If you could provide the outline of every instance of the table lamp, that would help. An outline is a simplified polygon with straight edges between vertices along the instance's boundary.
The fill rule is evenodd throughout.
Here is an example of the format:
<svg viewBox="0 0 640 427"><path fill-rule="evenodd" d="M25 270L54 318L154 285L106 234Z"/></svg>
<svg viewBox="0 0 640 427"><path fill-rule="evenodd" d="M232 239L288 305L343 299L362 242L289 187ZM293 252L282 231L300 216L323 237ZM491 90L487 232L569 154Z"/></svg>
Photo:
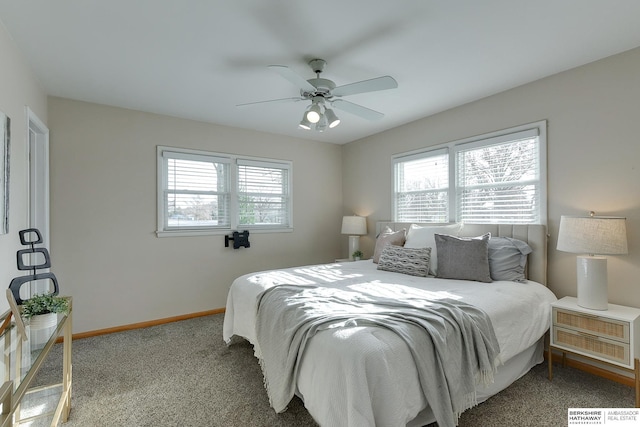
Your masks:
<svg viewBox="0 0 640 427"><path fill-rule="evenodd" d="M341 234L349 235L349 258L353 260L353 253L359 249L359 243L360 235L367 235L366 219L365 217L357 216L343 216Z"/></svg>
<svg viewBox="0 0 640 427"><path fill-rule="evenodd" d="M577 256L577 297L578 305L585 308L596 310L608 310L607 283L607 257L597 255L619 255L628 253L625 218L596 216L592 211L589 217L572 216L561 216L557 246L558 250L572 253L585 254Z"/></svg>

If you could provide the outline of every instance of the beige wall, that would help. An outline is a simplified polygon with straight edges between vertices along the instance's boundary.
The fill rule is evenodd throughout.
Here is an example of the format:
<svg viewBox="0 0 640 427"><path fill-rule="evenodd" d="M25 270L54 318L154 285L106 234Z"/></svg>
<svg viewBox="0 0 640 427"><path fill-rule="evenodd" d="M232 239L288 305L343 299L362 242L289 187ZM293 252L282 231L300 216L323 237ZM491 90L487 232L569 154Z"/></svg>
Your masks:
<svg viewBox="0 0 640 427"><path fill-rule="evenodd" d="M375 221L391 218L391 155L545 119L548 120L548 164L549 286L559 297L576 294L575 255L555 250L560 216L564 214L586 214L590 209L601 215L621 215L627 217L629 256L609 256L609 302L640 307L640 207L640 134L638 126L640 115L640 48L581 67L571 70L346 145L343 152L343 191L346 209L368 216L370 234L362 240L366 255L371 256L374 241L373 228Z"/></svg>
<svg viewBox="0 0 640 427"><path fill-rule="evenodd" d="M56 98L48 100L4 29L0 29L0 52L4 58L0 73L0 109L12 118L10 235L0 236L0 279L7 285L17 274L15 252L19 247L17 231L28 226L25 105L30 107L51 129L51 241L54 271L60 280L62 292L75 296L75 333L224 307L229 283L240 274L261 269L327 261L346 255L346 240L339 232L341 214L368 215L370 233L360 242L367 256L371 256L375 221L391 217L391 154L407 151L544 119L548 120L549 231L550 235L549 284L558 296L575 295L575 255L555 251L559 216L595 210L599 214L625 215L628 219L629 256L609 257L610 302L640 306L640 290L636 278L640 272L640 169L640 144L636 124L640 107L640 48L578 68L340 147ZM223 247L223 236L168 238L155 238L156 218L156 144L292 160L294 165L295 232L278 234L251 234L252 249L236 251ZM0 298L0 308L7 304Z"/></svg>
<svg viewBox="0 0 640 427"><path fill-rule="evenodd" d="M229 287L234 278L242 274L263 269L328 262L340 256L341 244L339 237L342 206L341 146L319 143L58 98L49 98L49 123L51 132L51 234L54 268L64 293L74 296L74 332L89 331L225 307ZM294 231L289 233L251 233L251 248L235 250L224 247L224 236L180 237L156 237L156 145L164 145L293 161Z"/></svg>
<svg viewBox="0 0 640 427"><path fill-rule="evenodd" d="M12 278L22 274L16 268L16 251L22 248L18 235L18 231L28 227L28 196L27 129L25 107L29 107L45 124L47 119L47 105L46 96L35 79L29 67L2 25L0 23L0 54L2 58L0 68L0 110L11 118L10 183L10 227L9 234L0 236L0 281L6 289ZM8 309L8 304L4 296L0 296L0 313Z"/></svg>

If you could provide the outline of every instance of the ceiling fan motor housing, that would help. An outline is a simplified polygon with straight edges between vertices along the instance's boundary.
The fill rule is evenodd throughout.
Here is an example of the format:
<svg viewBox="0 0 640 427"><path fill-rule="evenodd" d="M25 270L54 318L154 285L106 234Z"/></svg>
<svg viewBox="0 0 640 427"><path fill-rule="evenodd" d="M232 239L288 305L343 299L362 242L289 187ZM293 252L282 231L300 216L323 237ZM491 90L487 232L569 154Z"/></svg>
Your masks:
<svg viewBox="0 0 640 427"><path fill-rule="evenodd" d="M301 96L308 98L312 98L315 96L322 96L326 98L331 97L331 90L335 89L336 86L334 82L330 80L321 78L319 78L306 80L317 89L313 92L306 92L303 90L301 90Z"/></svg>
<svg viewBox="0 0 640 427"><path fill-rule="evenodd" d="M327 62L322 59L312 59L308 64L316 75L316 78L307 80L307 82L317 89L314 91L306 91L301 88L301 96L310 99L317 96L322 96L327 99L332 98L331 90L335 89L336 85L333 81L319 77L321 72L322 73Z"/></svg>

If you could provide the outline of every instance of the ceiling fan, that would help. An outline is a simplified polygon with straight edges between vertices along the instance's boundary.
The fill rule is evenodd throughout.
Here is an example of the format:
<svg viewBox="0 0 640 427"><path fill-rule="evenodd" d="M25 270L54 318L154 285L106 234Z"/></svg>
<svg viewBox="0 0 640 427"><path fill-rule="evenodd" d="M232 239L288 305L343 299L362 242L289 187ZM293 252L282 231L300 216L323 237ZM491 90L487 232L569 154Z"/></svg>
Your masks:
<svg viewBox="0 0 640 427"><path fill-rule="evenodd" d="M336 86L335 82L320 77L327 62L321 59L313 59L308 63L317 77L307 80L286 66L278 65L270 65L268 68L276 72L300 89L300 96L240 104L236 106L240 107L268 103L287 102L291 101L295 102L307 100L312 102L305 111L299 127L306 130L314 129L321 132L329 128L334 128L340 123L340 119L335 114L331 107L353 114L368 120L376 120L382 118L384 114L357 104L341 99L345 96L362 93L398 88L396 80L389 76L384 76L340 86Z"/></svg>

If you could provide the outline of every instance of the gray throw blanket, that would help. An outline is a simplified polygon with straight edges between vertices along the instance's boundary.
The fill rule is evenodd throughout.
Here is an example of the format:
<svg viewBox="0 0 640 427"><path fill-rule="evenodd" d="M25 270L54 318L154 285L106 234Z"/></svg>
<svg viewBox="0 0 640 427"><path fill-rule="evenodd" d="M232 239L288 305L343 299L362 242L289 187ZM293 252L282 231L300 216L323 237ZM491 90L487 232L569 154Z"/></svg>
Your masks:
<svg viewBox="0 0 640 427"><path fill-rule="evenodd" d="M258 298L257 327L257 340L262 352L261 362L265 384L271 405L277 412L283 412L294 395L297 381L298 367L308 340L319 331L330 328L368 325L386 328L394 332L407 343L418 370L421 387L440 427L456 426L461 412L476 405L476 382L492 383L499 350L499 346L488 315L474 306L450 299L442 299L416 303L416 298L388 298L363 294L348 290L308 286L281 285L264 291Z"/></svg>

